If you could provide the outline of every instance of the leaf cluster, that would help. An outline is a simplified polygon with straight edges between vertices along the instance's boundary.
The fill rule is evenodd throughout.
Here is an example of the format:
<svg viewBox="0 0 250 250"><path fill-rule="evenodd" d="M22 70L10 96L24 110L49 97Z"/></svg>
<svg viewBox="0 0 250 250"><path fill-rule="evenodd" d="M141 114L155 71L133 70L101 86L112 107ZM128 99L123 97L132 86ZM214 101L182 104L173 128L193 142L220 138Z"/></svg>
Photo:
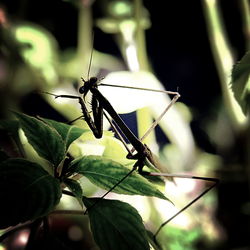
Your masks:
<svg viewBox="0 0 250 250"><path fill-rule="evenodd" d="M7 130L14 140L19 140L16 129L21 128L30 144L41 158L45 160L52 171L49 172L41 165L37 162L33 162L24 158L11 158L3 151L1 151L0 158L0 197L1 201L0 214L0 228L2 229L29 221L34 221L45 216L54 211L61 198L63 193L68 194L64 190L65 186L70 190L70 194L76 198L82 207L88 208L91 229L96 242L101 249L149 249L149 238L146 230L143 224L142 219L137 210L127 203L120 201L86 197L84 193L84 189L75 178L75 176L83 176L87 178L95 185L105 190L109 190L115 186L124 176L128 175L131 170L122 164L112 160L99 156L83 156L73 160L68 160L69 147L76 140L86 133L90 131L51 120L40 118L35 118L21 113L13 112L19 121L1 121L0 128ZM135 172L134 172L111 191L119 194L153 196L163 199L167 199L155 186L146 179Z"/></svg>

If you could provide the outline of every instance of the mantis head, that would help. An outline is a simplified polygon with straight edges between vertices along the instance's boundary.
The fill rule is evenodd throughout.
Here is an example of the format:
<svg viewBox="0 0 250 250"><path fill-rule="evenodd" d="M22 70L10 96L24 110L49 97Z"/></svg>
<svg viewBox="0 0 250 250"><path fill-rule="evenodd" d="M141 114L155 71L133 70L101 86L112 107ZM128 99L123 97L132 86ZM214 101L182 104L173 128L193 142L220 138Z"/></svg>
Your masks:
<svg viewBox="0 0 250 250"><path fill-rule="evenodd" d="M84 83L83 86L82 85L79 89L79 92L81 95L82 93L85 100L85 97L90 90L91 88L96 87L98 82L98 78L96 77L92 77L87 81L86 81L82 78L81 78Z"/></svg>

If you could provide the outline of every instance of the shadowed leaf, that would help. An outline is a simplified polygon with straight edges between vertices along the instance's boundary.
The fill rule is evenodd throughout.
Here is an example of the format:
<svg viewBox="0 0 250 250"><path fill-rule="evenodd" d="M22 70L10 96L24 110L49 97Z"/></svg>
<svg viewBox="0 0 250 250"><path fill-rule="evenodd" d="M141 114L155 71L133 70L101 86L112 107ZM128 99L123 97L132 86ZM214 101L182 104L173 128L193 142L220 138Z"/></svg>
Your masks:
<svg viewBox="0 0 250 250"><path fill-rule="evenodd" d="M82 189L79 183L75 180L67 178L66 177L63 181L64 183L70 190L75 196L78 201L83 208L82 195L83 197Z"/></svg>
<svg viewBox="0 0 250 250"><path fill-rule="evenodd" d="M147 234L144 226L142 222L142 219L135 208L128 204L117 200L108 200L102 199L101 201L97 198L83 198L83 201L86 207L90 207L97 202L97 203L93 208L88 211L92 233L96 242L102 250L129 250L127 249L145 250L150 249L147 238Z"/></svg>
<svg viewBox="0 0 250 250"><path fill-rule="evenodd" d="M52 211L59 201L61 196L61 190L59 181L53 177L39 165L23 159L15 158L1 162L0 167L0 198L1 202L0 211L0 228L4 228L41 217Z"/></svg>

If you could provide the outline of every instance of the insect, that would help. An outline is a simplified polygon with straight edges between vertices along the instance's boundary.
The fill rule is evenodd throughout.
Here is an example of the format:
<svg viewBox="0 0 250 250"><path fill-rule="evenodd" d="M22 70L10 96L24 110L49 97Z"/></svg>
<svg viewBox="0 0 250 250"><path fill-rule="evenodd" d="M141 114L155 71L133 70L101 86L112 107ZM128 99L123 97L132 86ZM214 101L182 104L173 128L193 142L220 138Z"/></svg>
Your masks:
<svg viewBox="0 0 250 250"><path fill-rule="evenodd" d="M139 174L146 176L152 176L165 177L170 179L175 178L182 178L202 180L204 181L211 182L212 184L166 221L160 225L153 237L156 244L157 244L156 237L164 226L188 208L218 184L219 180L215 178L176 174L172 174L155 172L147 172L142 169L146 165L157 168L157 162L154 156L148 146L142 142L158 124L162 118L166 113L176 102L180 98L180 94L177 92L162 90L158 90L146 88L133 87L119 86L101 83L101 80L96 77L89 77L93 51L92 49L91 54L87 77L88 81L82 78L83 85L79 89L79 93L83 96L67 95L57 95L46 92L44 92L57 98L63 98L76 99L79 103L82 111L82 115L70 122L70 123L83 118L86 122L96 138L101 138L103 134L103 116L105 116L127 150L128 151L127 158L136 160L131 170L109 190L100 198L103 198L114 189L134 172L137 170ZM125 88L147 91L160 92L174 96L167 106L160 115L153 123L141 139L138 139L124 122L107 99L103 95L98 89L99 86L105 86ZM92 94L90 102L91 110L89 111L86 106L86 97L89 92ZM119 131L128 139L133 148L130 149ZM96 203L86 209L85 213L97 204ZM112 117L112 120L108 117Z"/></svg>
<svg viewBox="0 0 250 250"><path fill-rule="evenodd" d="M186 175L179 175L155 172L155 173L143 171L144 165L156 165L154 157L150 149L137 138L127 126L109 102L98 89L98 86L102 85L97 77L92 77L88 80L81 79L84 84L80 87L79 92L84 97L69 95L57 95L48 93L56 98L64 98L77 99L81 107L83 115L74 120L82 118L86 121L96 138L101 138L103 131L102 127L103 115L107 118L113 128L123 142L128 152L127 158L136 160L130 172L126 175L100 198L103 198L129 176L133 171L137 170L142 175L167 177L170 178L189 178L212 182L212 184L194 199L159 227L154 236L156 242L156 237L162 228L168 223L185 210L213 188L218 183L218 179L214 178L202 177ZM143 137L144 139L150 132L158 124L160 120L169 109L177 100L180 96L178 92L163 91L161 90L144 89L135 87L134 89L150 91L162 92L175 95L169 104L148 130ZM92 111L92 118L85 104L85 99L88 92L92 93L91 103ZM124 134L133 147L133 150L129 149L122 136L119 132L119 130ZM112 118L115 124L110 120L109 116ZM92 207L87 208L91 209Z"/></svg>

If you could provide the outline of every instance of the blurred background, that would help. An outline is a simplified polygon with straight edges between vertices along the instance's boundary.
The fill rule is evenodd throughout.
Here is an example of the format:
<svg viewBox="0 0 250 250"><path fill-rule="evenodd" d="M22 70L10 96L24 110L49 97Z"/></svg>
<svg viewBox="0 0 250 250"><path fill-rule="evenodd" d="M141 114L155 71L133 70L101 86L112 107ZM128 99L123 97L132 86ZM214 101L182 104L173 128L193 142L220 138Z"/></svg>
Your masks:
<svg viewBox="0 0 250 250"><path fill-rule="evenodd" d="M165 249L250 249L249 238L250 233L249 158L250 135L248 120L235 100L231 90L231 68L249 50L250 18L249 0L227 0L174 1L124 0L119 1L103 0L92 1L88 0L56 0L52 1L8 0L0 2L0 110L1 118L10 118L9 109L15 109L30 115L40 116L64 122L75 119L80 113L79 104L65 100L55 100L42 92L46 91L58 94L76 94L81 83L80 76L87 80L89 76L105 77L103 82L112 84L129 85L173 91L178 91L182 96L166 115L154 134L147 138L146 142L167 165L168 170L172 173L186 173L220 178L220 184L179 219L166 226L159 237ZM105 90L103 86L103 92L135 133L141 137L154 119L156 119L170 101L165 94L159 97L155 92L149 96L135 90L135 98L117 88ZM197 195L207 186L203 183L181 182L176 185L168 184L166 190L174 202L181 207ZM171 209L157 201L149 201L158 215L146 213L146 217L158 224L171 216ZM90 56L93 48L93 58L90 66ZM140 208L143 214L147 208Z"/></svg>

